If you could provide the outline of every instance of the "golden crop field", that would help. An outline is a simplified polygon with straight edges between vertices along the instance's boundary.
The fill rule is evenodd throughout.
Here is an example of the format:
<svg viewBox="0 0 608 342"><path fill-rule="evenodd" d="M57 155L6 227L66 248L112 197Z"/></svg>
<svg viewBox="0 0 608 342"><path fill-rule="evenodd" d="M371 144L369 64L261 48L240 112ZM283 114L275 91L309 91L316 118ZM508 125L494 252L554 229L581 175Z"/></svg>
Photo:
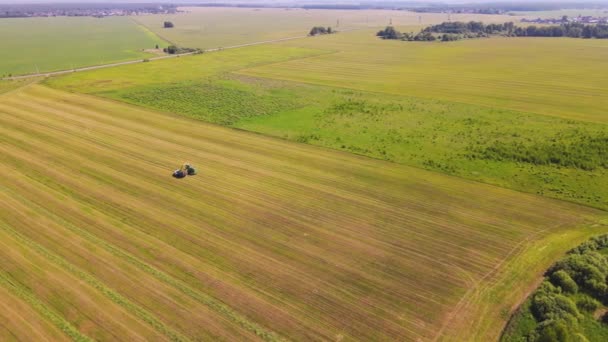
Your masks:
<svg viewBox="0 0 608 342"><path fill-rule="evenodd" d="M153 15L132 17L138 22L165 39L181 46L197 48L216 48L293 37L306 36L313 26L329 26L337 30L349 30L373 27L383 27L390 24L401 26L408 25L420 26L440 23L448 19L448 14L420 13L405 11L383 10L334 10L312 9L247 8L180 7L185 12L172 15ZM474 20L483 20L487 22L502 22L518 20L523 17L516 16L496 15L452 14L449 19L465 21ZM169 29L163 29L163 21L172 21L176 27Z"/></svg>
<svg viewBox="0 0 608 342"><path fill-rule="evenodd" d="M605 212L404 166L224 128L94 97L65 92L38 85L31 85L0 96L0 303L11 311L3 310L2 339L53 340L168 340L181 341L207 339L238 340L423 340L497 337L505 318L500 313L517 303L534 278L561 252L606 227ZM199 167L199 175L180 180L172 179L171 170L186 160Z"/></svg>
<svg viewBox="0 0 608 342"><path fill-rule="evenodd" d="M444 100L485 106L489 108L503 108L570 119L607 123L608 87L604 70L608 69L608 41L561 38L503 38L477 39L448 43L438 43L386 41L376 38L373 31L347 32L315 39L296 40L279 43L284 46L324 50L332 53L277 63L270 63L238 72L242 74L400 95Z"/></svg>

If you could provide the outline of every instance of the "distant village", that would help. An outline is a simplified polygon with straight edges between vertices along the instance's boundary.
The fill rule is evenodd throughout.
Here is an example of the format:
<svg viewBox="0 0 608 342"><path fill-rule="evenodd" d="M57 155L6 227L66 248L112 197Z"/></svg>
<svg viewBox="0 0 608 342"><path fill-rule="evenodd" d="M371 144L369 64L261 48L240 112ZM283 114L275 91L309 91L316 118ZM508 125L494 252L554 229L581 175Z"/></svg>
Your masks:
<svg viewBox="0 0 608 342"><path fill-rule="evenodd" d="M570 23L593 24L608 24L608 16L604 17L584 16L571 17L565 16L561 18L547 18L527 19L523 19L520 21L524 23L547 24L563 24Z"/></svg>
<svg viewBox="0 0 608 342"><path fill-rule="evenodd" d="M0 5L0 18L16 18L39 17L76 16L84 16L100 18L114 16L126 16L150 14L171 14L179 12L176 6L172 5L150 4L56 4L52 5L36 4L31 5Z"/></svg>

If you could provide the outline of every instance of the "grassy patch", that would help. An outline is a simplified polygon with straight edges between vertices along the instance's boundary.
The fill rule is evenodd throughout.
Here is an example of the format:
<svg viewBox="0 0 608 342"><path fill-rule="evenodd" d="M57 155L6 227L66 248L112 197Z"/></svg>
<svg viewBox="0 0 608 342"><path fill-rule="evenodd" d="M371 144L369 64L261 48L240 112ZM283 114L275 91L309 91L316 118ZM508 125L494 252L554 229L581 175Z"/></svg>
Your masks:
<svg viewBox="0 0 608 342"><path fill-rule="evenodd" d="M210 80L205 82L187 83L175 85L144 87L135 91L119 94L117 97L128 102L166 111L179 113L193 118L224 125L231 125L248 118L269 115L303 105L303 101L298 101L292 96L292 92L278 88L268 90L261 88L248 87L248 85L229 80L215 81Z"/></svg>

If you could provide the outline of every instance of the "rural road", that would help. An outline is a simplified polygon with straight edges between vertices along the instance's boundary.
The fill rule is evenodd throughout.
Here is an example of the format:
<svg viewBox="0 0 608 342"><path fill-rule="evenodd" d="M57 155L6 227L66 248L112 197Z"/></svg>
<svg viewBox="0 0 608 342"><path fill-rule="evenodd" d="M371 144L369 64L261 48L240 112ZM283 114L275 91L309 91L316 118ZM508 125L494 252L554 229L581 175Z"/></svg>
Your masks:
<svg viewBox="0 0 608 342"><path fill-rule="evenodd" d="M13 80L60 75L69 73L86 71L132 64L143 63L145 60L150 61L181 57L182 56L192 55L196 52L191 52L187 53L162 56L121 62L84 67L58 71L23 75L0 78L0 80ZM283 41L306 38L311 36L297 36L293 37L262 41L224 47L208 49L204 50L205 53L210 52L239 48L256 45L279 42ZM347 32L352 30L343 30Z"/></svg>

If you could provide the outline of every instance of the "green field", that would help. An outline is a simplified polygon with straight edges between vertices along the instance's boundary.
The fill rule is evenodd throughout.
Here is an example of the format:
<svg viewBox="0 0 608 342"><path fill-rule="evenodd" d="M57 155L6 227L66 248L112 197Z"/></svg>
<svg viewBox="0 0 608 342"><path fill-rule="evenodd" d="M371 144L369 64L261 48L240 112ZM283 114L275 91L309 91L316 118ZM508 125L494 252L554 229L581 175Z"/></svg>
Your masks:
<svg viewBox="0 0 608 342"><path fill-rule="evenodd" d="M101 19L88 17L51 17L47 18L34 18L0 19L0 40L3 44L0 50L0 76L26 74L48 71L62 70L86 66L143 58L152 55L143 51L145 49L153 49L156 44L163 46L168 44L150 31L139 25L127 17L110 17Z"/></svg>
<svg viewBox="0 0 608 342"><path fill-rule="evenodd" d="M608 42L559 39L485 39L452 43L407 43L375 40L369 30L232 50L173 61L164 61L78 74L50 80L52 86L74 91L91 93L220 124L442 172L506 187L581 203L604 209L608 208L608 188L597 186L598 182L608 182L605 142L608 138L607 117L603 109L608 105L608 92L602 73L592 72L607 67L606 59L598 58L608 51ZM544 60L532 60L531 46L543 49ZM495 68L494 62L509 69ZM579 81L577 74L589 75Z"/></svg>
<svg viewBox="0 0 608 342"><path fill-rule="evenodd" d="M506 318L500 314L518 302L529 282L519 282L502 288L511 279L532 279L561 252L603 229L601 211L399 165L233 130L97 98L31 85L0 97L0 242L0 291L2 304L20 312L2 325L4 336L32 339L69 337L78 340L146 339L151 340L243 339L371 339L428 340L471 336L496 337ZM200 175L178 181L169 176L173 167L186 160L199 167ZM22 329L25 320L32 329ZM473 324L481 329L464 329Z"/></svg>
<svg viewBox="0 0 608 342"><path fill-rule="evenodd" d="M182 9L186 14L138 16L132 18L160 36L180 46L205 49L230 46L284 38L306 36L313 26L329 26L338 30L349 30L385 26L390 24L404 26L436 24L448 19L448 14L418 13L406 11L376 10L321 10L258 8L223 8L201 7L187 7ZM465 21L482 19L487 22L504 22L520 19L518 17L499 15L452 14L451 19ZM169 29L163 29L163 21L172 21L176 27Z"/></svg>

